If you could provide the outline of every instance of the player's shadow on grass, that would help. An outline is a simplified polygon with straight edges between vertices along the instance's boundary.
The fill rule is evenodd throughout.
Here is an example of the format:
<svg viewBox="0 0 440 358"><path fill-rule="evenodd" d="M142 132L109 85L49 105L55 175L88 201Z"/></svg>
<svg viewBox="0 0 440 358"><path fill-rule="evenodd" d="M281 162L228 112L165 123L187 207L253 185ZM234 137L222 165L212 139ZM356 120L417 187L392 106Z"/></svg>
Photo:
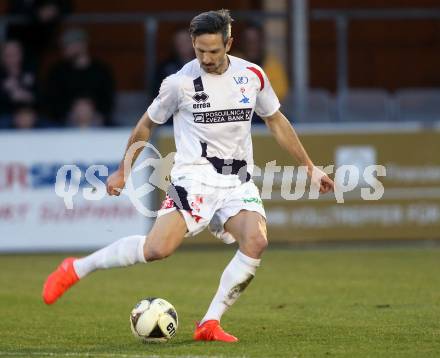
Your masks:
<svg viewBox="0 0 440 358"><path fill-rule="evenodd" d="M154 346L162 347L165 349L174 347L179 346L179 347L190 346L207 344L226 345L224 346L230 345L230 343L224 342L203 341L196 341L191 338L186 339L167 342L165 344L161 343L153 343ZM152 343L145 343L147 345Z"/></svg>

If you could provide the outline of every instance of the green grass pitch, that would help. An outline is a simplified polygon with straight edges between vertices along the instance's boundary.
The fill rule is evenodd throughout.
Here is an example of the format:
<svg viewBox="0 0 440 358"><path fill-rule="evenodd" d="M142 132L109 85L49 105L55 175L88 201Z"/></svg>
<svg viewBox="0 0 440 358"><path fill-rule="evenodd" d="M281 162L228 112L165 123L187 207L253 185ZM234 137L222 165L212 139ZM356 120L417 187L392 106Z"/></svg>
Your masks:
<svg viewBox="0 0 440 358"><path fill-rule="evenodd" d="M233 344L213 342L193 342L191 338L195 321L202 317L216 289L220 274L235 250L181 251L164 261L122 269L107 270L92 274L73 288L53 306L45 306L41 299L41 287L46 276L64 256L57 255L12 255L0 256L0 357L175 357L440 357L440 249L393 249L361 250L268 250L255 279L237 302L224 317L222 323L224 328L240 338L240 342ZM180 326L176 337L166 344L143 344L133 337L129 328L129 312L137 301L146 296L160 296L174 304L179 314Z"/></svg>

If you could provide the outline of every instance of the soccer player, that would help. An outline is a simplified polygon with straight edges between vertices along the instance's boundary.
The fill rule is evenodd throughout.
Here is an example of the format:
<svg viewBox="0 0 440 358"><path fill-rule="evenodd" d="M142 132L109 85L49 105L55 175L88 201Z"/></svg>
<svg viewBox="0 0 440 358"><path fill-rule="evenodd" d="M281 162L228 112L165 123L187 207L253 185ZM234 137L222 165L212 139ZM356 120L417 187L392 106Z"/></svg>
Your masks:
<svg viewBox="0 0 440 358"><path fill-rule="evenodd" d="M307 166L312 182L320 187L320 192L325 193L333 189L333 181L321 171L315 168L290 123L279 110L280 104L265 73L259 66L228 54L233 41L231 34L231 18L228 10L203 12L192 20L189 29L197 59L186 64L181 70L165 79L162 84L158 95L136 125L128 142L126 154L133 143L148 141L154 128L173 116L176 147L175 163L171 172L172 183L151 231L145 236L131 236L123 238L86 257L65 259L47 279L43 289L43 298L46 304L52 304L71 286L95 270L132 265L136 263L147 263L165 258L173 253L186 236L193 236L209 226L214 235L227 243L237 241L239 249L225 269L221 277L219 287L205 315L195 329L194 340L236 342L237 338L223 330L220 325L221 316L237 299L253 278L267 244L265 212L257 189L251 178L253 161L251 134L251 119L254 111L263 119L278 142L300 165ZM119 169L107 179L107 190L110 195L119 195L125 184L123 160ZM140 150L133 155L132 166Z"/></svg>

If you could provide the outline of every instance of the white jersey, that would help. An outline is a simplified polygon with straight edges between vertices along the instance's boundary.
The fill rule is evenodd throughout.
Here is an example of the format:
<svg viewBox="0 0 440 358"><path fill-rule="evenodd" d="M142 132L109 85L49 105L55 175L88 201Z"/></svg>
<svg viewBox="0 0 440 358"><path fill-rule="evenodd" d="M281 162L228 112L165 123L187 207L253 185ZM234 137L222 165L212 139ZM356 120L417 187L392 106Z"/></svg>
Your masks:
<svg viewBox="0 0 440 358"><path fill-rule="evenodd" d="M186 64L181 70L165 79L162 84L158 95L146 111L154 123L163 124L173 115L175 143L177 150L171 176L172 182L183 177L218 186L237 186L252 177L253 155L251 132L251 121L254 111L261 117L266 117L275 113L280 107L279 101L262 69L255 64L233 56L228 56L230 61L228 69L222 75L206 73L201 67L197 59ZM238 174L236 169L244 166L245 178L242 169Z"/></svg>

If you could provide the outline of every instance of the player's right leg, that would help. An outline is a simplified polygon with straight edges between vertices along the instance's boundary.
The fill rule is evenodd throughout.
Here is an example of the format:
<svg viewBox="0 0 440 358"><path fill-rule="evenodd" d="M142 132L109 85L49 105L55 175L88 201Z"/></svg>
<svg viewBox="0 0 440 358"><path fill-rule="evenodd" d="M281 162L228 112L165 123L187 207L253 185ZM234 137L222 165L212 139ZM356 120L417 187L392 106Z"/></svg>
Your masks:
<svg viewBox="0 0 440 358"><path fill-rule="evenodd" d="M164 258L172 254L181 243L188 229L180 211L176 210L157 218L156 221L147 237L141 235L129 236L121 239L85 257L79 259L71 258L67 258L59 265L57 269L48 276L43 288L43 299L46 304L53 304L68 289L79 280L83 278L95 270L129 266L138 263L143 263Z"/></svg>

